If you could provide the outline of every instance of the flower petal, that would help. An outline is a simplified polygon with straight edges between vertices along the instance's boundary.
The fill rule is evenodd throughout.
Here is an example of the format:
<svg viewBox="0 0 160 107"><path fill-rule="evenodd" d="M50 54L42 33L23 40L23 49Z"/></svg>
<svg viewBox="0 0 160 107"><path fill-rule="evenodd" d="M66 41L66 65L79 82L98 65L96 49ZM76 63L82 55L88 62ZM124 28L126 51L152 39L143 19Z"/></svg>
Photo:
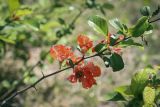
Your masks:
<svg viewBox="0 0 160 107"><path fill-rule="evenodd" d="M76 83L77 81L77 79L75 75L71 75L66 79L68 80L72 83Z"/></svg>
<svg viewBox="0 0 160 107"><path fill-rule="evenodd" d="M79 35L77 39L77 42L81 49L81 51L83 54L87 52L93 45L93 43L88 37L83 35Z"/></svg>
<svg viewBox="0 0 160 107"><path fill-rule="evenodd" d="M62 61L71 57L74 55L70 47L69 47L62 45L55 45L51 47L50 52L50 53L53 58L57 58L57 60Z"/></svg>
<svg viewBox="0 0 160 107"><path fill-rule="evenodd" d="M94 66L94 71L92 71L94 77L97 77L101 75L101 70L98 66Z"/></svg>

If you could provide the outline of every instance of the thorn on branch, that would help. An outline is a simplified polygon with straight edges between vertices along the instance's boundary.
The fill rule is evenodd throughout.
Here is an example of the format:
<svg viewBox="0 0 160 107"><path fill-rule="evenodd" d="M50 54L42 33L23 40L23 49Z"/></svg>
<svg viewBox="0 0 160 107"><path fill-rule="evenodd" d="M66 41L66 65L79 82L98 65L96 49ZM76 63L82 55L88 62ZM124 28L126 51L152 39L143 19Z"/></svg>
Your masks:
<svg viewBox="0 0 160 107"><path fill-rule="evenodd" d="M37 93L37 90L36 86L33 86L33 87Z"/></svg>
<svg viewBox="0 0 160 107"><path fill-rule="evenodd" d="M43 72L41 68L41 70L42 76L45 77L44 73Z"/></svg>

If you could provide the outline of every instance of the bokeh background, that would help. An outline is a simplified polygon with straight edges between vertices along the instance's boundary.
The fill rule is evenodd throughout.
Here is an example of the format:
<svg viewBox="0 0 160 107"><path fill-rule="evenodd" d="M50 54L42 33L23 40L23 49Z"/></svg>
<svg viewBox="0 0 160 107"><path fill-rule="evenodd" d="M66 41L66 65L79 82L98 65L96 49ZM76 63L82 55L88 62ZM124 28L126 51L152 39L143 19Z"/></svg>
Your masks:
<svg viewBox="0 0 160 107"><path fill-rule="evenodd" d="M141 15L139 9L145 5L149 5L153 11L157 8L158 4L160 4L160 0L20 0L22 7L32 9L32 14L25 16L21 20L6 24L10 14L6 0L0 0L0 100L2 100L10 95L17 90L21 89L35 81L42 76L41 71L46 75L59 69L58 62L53 60L48 53L51 46L55 44L63 44L71 46L76 50L76 37L80 34L84 34L88 36L96 42L104 38L104 37L99 34L94 32L93 29L88 26L87 21L90 16L95 15L99 15L104 17L108 20L115 18L118 18L122 22L130 26L136 22ZM160 64L160 22L155 22L153 33L146 36L146 40L148 41L148 46L140 40L142 39L136 39L144 45L144 48L134 47L123 49L123 56L125 64L125 68L119 72L113 73L111 69L105 68L104 64L99 58L95 58L94 62L101 67L102 73L101 77L97 79L97 85L89 89L83 89L81 84L72 84L65 80L71 72L71 69L48 78L43 81L36 86L37 90L31 89L23 94L19 95L6 105L6 107L77 107L123 107L123 102L110 102L106 101L109 95L114 88L121 85L129 84L131 76L137 71L148 65L155 65ZM110 33L116 33L115 29L109 25Z"/></svg>

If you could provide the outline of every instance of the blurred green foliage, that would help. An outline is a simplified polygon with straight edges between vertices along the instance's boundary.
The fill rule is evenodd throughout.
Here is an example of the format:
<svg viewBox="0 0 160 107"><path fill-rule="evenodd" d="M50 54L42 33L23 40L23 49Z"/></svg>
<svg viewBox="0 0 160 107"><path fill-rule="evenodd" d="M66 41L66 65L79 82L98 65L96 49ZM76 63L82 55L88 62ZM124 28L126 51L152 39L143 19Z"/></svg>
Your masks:
<svg viewBox="0 0 160 107"><path fill-rule="evenodd" d="M90 29L86 23L89 16L97 14L102 15L108 19L117 17L122 20L122 22L134 23L140 15L137 11L144 5L146 4L151 6L151 8L156 8L158 1L156 0L146 0L142 1L136 0L114 0L116 1L104 0L100 1L96 0L34 0L13 0L1 0L0 3L0 64L1 62L0 69L1 72L0 77L0 101L7 97L17 90L26 85L34 82L37 78L36 73L32 71L35 69L35 64L41 70L46 69L46 65L52 64L53 62L52 58L48 55L48 51L51 45L58 43L68 44L69 43L74 45L76 36L78 33L91 34ZM71 97L76 98L84 103L74 102L68 106L85 107L88 105L92 107L96 107L101 104L97 100L97 96L93 96L97 93L93 90L85 92L79 90L75 92L70 92L69 89L64 88L64 85L70 88L71 86L67 84L67 85L57 79L46 89L42 92L43 94L40 98L39 102L43 101L49 103L50 99L54 99L58 96L63 93L62 97L56 98L62 98L57 101L62 101L64 96L67 96L69 92ZM27 93L18 97L11 102L11 104L7 104L6 107L23 107L34 106L34 104L28 102L35 101L36 97L28 96L32 93ZM159 43L156 38L157 36L152 37L148 37L150 42L155 43L148 49L153 51L146 51L146 54L144 54L143 58L138 58L134 60L137 65L141 60L147 65L148 56L155 57L154 54L160 52L155 48ZM44 104L45 107L50 107L54 106L59 107L67 107L67 105L60 104L55 100L54 105ZM160 63L156 56L151 62ZM53 98L49 98L49 93L53 94ZM37 56L34 60L33 52ZM79 98L75 95L80 95L83 99ZM108 80L114 83L112 77L111 80L107 79ZM92 38L96 39L100 39L94 36ZM36 53L36 49L40 51ZM95 36L99 34L94 33ZM44 87L40 87L40 92L42 88ZM104 93L102 92L96 92L98 93ZM64 79L59 79L62 81ZM67 99L69 97L64 97Z"/></svg>

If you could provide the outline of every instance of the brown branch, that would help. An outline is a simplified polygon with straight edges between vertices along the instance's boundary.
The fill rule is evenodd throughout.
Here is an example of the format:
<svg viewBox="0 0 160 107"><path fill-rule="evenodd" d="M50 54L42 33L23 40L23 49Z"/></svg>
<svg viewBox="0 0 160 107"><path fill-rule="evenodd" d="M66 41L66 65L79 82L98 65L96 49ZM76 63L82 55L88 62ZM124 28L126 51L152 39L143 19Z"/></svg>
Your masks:
<svg viewBox="0 0 160 107"><path fill-rule="evenodd" d="M61 70L59 70L53 73L49 74L45 76L43 76L34 83L30 85L25 88L14 93L9 97L3 101L2 101L0 105L1 107L7 103L9 101L18 95L23 93L31 88L34 88L35 86L36 85L44 79L51 76L61 72L65 70L69 69L72 67L68 67L66 68L65 68Z"/></svg>

